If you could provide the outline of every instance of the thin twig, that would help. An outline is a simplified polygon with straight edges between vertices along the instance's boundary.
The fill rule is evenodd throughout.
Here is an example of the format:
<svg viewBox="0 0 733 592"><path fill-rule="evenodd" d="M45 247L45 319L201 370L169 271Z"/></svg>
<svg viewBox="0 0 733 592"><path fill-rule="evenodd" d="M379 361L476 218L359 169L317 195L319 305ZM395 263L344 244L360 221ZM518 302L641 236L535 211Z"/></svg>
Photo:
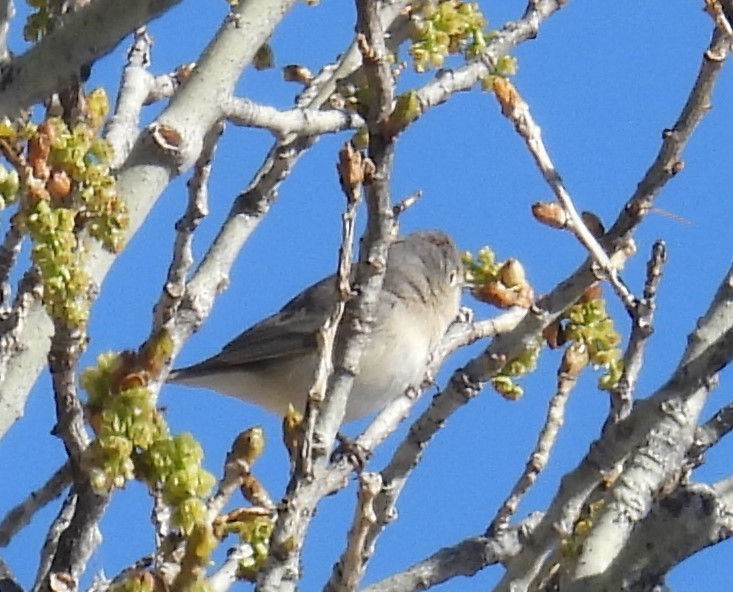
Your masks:
<svg viewBox="0 0 733 592"><path fill-rule="evenodd" d="M53 554L48 556L51 560L39 588L40 592L54 592L57 588L52 581L60 573L74 589L78 588L79 581L91 556L101 542L102 538L99 525L109 502L109 495L99 495L92 490L91 486L88 482L81 485L75 485L70 494L75 500L69 516L65 515L63 521L54 525L59 527L54 530Z"/></svg>
<svg viewBox="0 0 733 592"><path fill-rule="evenodd" d="M50 526L43 545L35 582L32 588L32 592L38 592L46 579L51 568L51 565L57 549L59 539L62 533L66 531L70 523L76 507L77 499L76 493L72 490L67 495L56 517Z"/></svg>
<svg viewBox="0 0 733 592"><path fill-rule="evenodd" d="M552 449L556 441L565 418L565 408L572 390L577 384L578 373L570 371L566 368L562 368L558 373L557 390L549 401L546 418L539 434L537 442L526 463L525 469L500 507L486 532L488 537L508 528L510 519L516 512L520 502L535 482L548 463Z"/></svg>
<svg viewBox="0 0 733 592"><path fill-rule="evenodd" d="M52 432L62 439L73 468L76 474L82 454L91 441L86 429L82 407L77 391L75 374L78 364L79 358L86 346L86 336L82 331L68 327L62 322L58 321L49 354L49 367L52 378L56 408L57 423Z"/></svg>
<svg viewBox="0 0 733 592"><path fill-rule="evenodd" d="M401 592L415 590L426 590L459 576L470 577L489 566L505 562L522 551L526 541L530 538L535 527L542 517L542 513L536 512L527 517L519 524L502 531L491 537L483 536L470 537L454 545L441 549L430 556L416 563L402 572L393 575L365 588L363 592Z"/></svg>
<svg viewBox="0 0 733 592"><path fill-rule="evenodd" d="M224 130L224 124L218 121L205 137L201 153L195 165L193 174L188 182L188 200L186 209L182 217L176 222L176 235L171 262L163 291L154 308L154 321L152 334L156 334L173 317L184 295L186 286L186 278L194 262L192 246L193 242L193 234L203 218L208 214L208 183L212 168L212 162L218 141Z"/></svg>
<svg viewBox="0 0 733 592"><path fill-rule="evenodd" d="M688 463L693 467L698 466L704 462L703 457L706 451L717 444L727 435L733 430L733 402L718 410L715 415L702 425L697 428L692 446L688 452Z"/></svg>
<svg viewBox="0 0 733 592"><path fill-rule="evenodd" d="M633 394L643 365L645 349L649 338L653 332L653 319L656 306L656 296L661 277L666 260L666 244L662 241L658 241L653 244L651 256L647 264L645 285L642 298L637 302L633 316L632 329L628 344L623 357L623 371L617 385L610 392L610 409L608 419L604 427L604 431L610 423L616 423L628 416L633 404Z"/></svg>
<svg viewBox="0 0 733 592"><path fill-rule="evenodd" d="M339 250L339 259L336 280L338 299L328 319L319 332L318 339L319 358L314 383L309 392L304 420L305 424L303 444L300 454L296 460L296 469L301 471L305 475L312 475L313 452L311 446L314 436L318 414L328 388L328 383L333 371L332 363L333 351L336 334L345 310L346 303L352 296L351 281L357 207L361 200L362 184L364 180L364 162L361 154L354 149L351 143L347 143L339 153L339 161L338 168L340 183L346 199L346 207L342 217L342 238Z"/></svg>
<svg viewBox="0 0 733 592"><path fill-rule="evenodd" d="M413 206L423 195L422 191L419 190L414 193L408 196L393 206L393 216L397 219L409 208Z"/></svg>
<svg viewBox="0 0 733 592"><path fill-rule="evenodd" d="M567 218L566 228L570 230L587 250L600 269L603 277L607 278L629 313L632 314L637 300L623 282L615 266L597 239L584 222L562 180L542 140L540 128L535 121L527 104L513 85L507 79L497 78L494 83L494 92L501 106L502 113L512 121L517 132L523 139L542 175L562 207Z"/></svg>
<svg viewBox="0 0 733 592"><path fill-rule="evenodd" d="M73 482L70 464L67 462L54 472L47 482L39 488L31 492L25 500L17 505L8 512L0 523L0 547L6 547L15 535L30 522L35 513L60 496L63 491Z"/></svg>

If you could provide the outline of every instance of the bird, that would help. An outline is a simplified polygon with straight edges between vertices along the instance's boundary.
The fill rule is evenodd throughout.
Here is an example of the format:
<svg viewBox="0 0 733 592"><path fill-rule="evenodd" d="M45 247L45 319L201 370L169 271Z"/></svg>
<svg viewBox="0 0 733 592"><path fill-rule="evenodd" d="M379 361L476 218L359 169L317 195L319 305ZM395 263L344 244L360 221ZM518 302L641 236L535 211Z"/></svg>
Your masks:
<svg viewBox="0 0 733 592"><path fill-rule="evenodd" d="M430 356L459 312L463 277L461 256L453 240L441 230L417 231L395 239L389 247L383 285L379 295L373 327L360 361L360 369L348 399L343 424L373 414L423 379ZM253 325L223 347L220 353L193 365L172 371L167 383L206 388L253 403L281 417L287 413L291 405L300 412L304 411L308 393L314 382L319 355L317 337L339 299L335 274L331 275L305 289L291 300L278 312Z"/></svg>

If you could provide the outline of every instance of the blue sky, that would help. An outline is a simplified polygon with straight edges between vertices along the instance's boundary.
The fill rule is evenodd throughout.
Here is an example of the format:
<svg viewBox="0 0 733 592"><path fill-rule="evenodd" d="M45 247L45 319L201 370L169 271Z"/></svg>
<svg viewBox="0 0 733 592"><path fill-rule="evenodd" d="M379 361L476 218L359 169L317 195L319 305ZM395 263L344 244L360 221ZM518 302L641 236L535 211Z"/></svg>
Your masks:
<svg viewBox="0 0 733 592"><path fill-rule="evenodd" d="M677 0L618 1L611 3L572 2L542 27L539 37L516 50L520 68L514 80L540 125L550 153L579 209L591 209L610 225L655 156L663 129L672 126L689 92L711 32L711 23L699 4ZM489 244L500 256L521 258L537 294L550 290L583 260L586 254L570 235L539 226L530 215L530 203L552 197L520 140L489 94L477 92L457 96L430 112L398 140L392 189L394 201L421 189L425 197L402 218L402 231L436 227L449 231L464 250ZM399 503L400 518L380 539L366 582L376 581L447 545L482 532L524 466L552 393L559 354L543 353L538 371L524 380L525 398L511 404L488 389L452 418L430 447ZM622 275L637 294L642 287L645 262L654 239L666 240L670 257L659 295L656 328L637 393L646 396L666 380L684 349L685 340L730 264L730 173L733 163L733 74L726 68L715 91L712 110L684 152L685 170L666 187L656 205L689 223L652 213L636 235L639 253ZM245 247L233 271L230 289L221 296L208 322L181 353L182 365L209 355L249 325L278 308L303 287L335 269L343 200L335 170L336 154L346 135L320 140L282 186L277 204ZM173 183L111 272L93 314L87 366L103 351L136 348L146 336L170 257L173 226L186 204L184 177ZM279 421L246 404L209 392L167 387L160 398L174 431L191 431L205 447L207 467L217 475L234 436L249 425L262 424L271 442L256 472L277 499L286 484L287 460L279 441ZM53 403L47 374L36 385L24 417L0 444L0 513L40 484L63 461L63 446L48 433L53 423ZM277 65L300 63L315 71L345 48L353 34L353 5L341 0L322 0L318 7L296 6L271 39ZM210 214L197 232L196 253L202 255L226 214L233 198L248 183L272 140L265 131L228 128L218 150L210 193ZM561 475L581 459L606 416L607 397L595 390L596 376L588 374L573 395L552 462L522 506L518 515L543 507L557 488ZM227 12L225 1L188 0L153 25L153 72L162 73L195 59ZM149 500L141 486L134 484L117 494L103 525L107 539L89 566L112 575L153 547ZM354 486L321 506L305 550L305 590L317 589L327 578L345 540L345 531L332 529L352 516ZM732 577L719 566L732 550L729 543L699 554L674 571L668 582L674 590L725 589ZM33 581L39 547L55 506L43 511L2 555L25 586ZM242 96L287 109L298 87L282 81L280 71L249 72L237 87ZM115 88L129 43L95 66L90 83ZM712 482L730 472L730 443L712 451L694 478ZM480 2L493 28L521 15L524 1ZM469 583L458 579L439 588L446 591L485 588L500 577L500 568L489 568ZM729 400L729 379L724 373L706 416ZM380 469L406 429L405 425L379 452L369 468ZM628 335L627 317L609 295L619 330ZM466 298L482 319L497 311ZM447 371L469 358L468 350L448 362ZM429 78L409 75L400 84L421 84Z"/></svg>

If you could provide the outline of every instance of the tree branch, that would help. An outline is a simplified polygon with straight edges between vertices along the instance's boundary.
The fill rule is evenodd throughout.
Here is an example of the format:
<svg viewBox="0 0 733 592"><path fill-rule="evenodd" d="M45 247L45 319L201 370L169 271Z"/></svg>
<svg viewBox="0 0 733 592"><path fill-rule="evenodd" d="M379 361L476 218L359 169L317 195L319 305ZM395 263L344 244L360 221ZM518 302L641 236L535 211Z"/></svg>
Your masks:
<svg viewBox="0 0 733 592"><path fill-rule="evenodd" d="M56 471L43 486L31 492L25 500L17 505L8 512L0 523L0 547L6 547L15 535L30 522L35 513L60 496L63 492L73 481L71 468L68 461Z"/></svg>
<svg viewBox="0 0 733 592"><path fill-rule="evenodd" d="M579 372L570 370L566 368L559 368L557 379L557 388L548 405L547 414L536 444L527 461L524 471L503 503L487 530L487 536L509 528L509 519L516 513L520 502L535 482L539 474L547 465L552 450L564 422L566 404L573 389L576 385Z"/></svg>
<svg viewBox="0 0 733 592"><path fill-rule="evenodd" d="M114 153L110 164L113 169L119 168L126 159L139 135L139 125L142 108L153 84L154 78L148 70L150 62L150 51L152 40L144 26L135 31L133 43L127 55L127 63L124 67L116 104L114 112L106 124L105 137L112 147Z"/></svg>
<svg viewBox="0 0 733 592"><path fill-rule="evenodd" d="M645 286L642 298L636 302L632 315L632 329L628 344L623 358L623 371L618 383L610 392L610 408L607 423L615 423L624 418L630 413L632 407L634 390L643 365L646 346L649 338L653 332L653 319L656 306L656 296L664 265L666 261L666 246L663 241L656 241L652 249L652 253L647 265Z"/></svg>
<svg viewBox="0 0 733 592"><path fill-rule="evenodd" d="M227 119L236 125L267 129L282 138L293 135L300 136L312 136L352 129L356 129L364 125L364 121L358 114L345 111L331 110L324 111L312 109L298 108L282 111L268 105L258 104L248 99L240 98L231 98L222 104L222 108Z"/></svg>
<svg viewBox="0 0 733 592"><path fill-rule="evenodd" d="M542 516L535 512L520 523L490 537L482 536L468 538L455 545L441 549L429 557L415 564L406 570L367 587L362 592L407 592L417 590L425 590L459 576L470 577L486 567L499 563L503 563L520 552L526 539L531 536L532 531Z"/></svg>
<svg viewBox="0 0 733 592"><path fill-rule="evenodd" d="M21 110L45 99L54 91L65 86L71 77L78 74L81 68L112 51L123 38L139 27L162 14L181 0L131 0L121 3L114 0L95 0L64 19L64 25L45 37L24 54L10 60L2 69L0 77L0 115L12 118Z"/></svg>

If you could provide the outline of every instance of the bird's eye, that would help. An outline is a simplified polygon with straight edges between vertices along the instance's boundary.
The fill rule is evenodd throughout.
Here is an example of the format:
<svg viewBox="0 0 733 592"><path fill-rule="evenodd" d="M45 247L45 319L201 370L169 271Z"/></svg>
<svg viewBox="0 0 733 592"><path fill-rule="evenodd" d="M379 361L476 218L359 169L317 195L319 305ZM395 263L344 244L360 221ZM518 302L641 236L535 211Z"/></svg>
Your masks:
<svg viewBox="0 0 733 592"><path fill-rule="evenodd" d="M451 270L449 273L449 283L452 287L453 286L457 285L459 281L459 274L457 270Z"/></svg>

